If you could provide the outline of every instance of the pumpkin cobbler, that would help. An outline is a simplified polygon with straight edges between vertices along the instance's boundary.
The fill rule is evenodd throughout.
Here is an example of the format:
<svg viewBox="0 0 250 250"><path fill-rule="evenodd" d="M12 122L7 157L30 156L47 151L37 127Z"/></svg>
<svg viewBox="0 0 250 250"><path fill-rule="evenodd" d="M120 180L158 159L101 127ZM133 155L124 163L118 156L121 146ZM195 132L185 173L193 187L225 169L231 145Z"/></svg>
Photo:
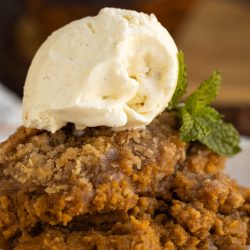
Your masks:
<svg viewBox="0 0 250 250"><path fill-rule="evenodd" d="M144 129L130 130L116 132L106 127L90 128L79 134L71 124L55 133L34 129L19 128L16 133L0 146L0 231L2 248L19 250L32 249L42 250L53 249L67 250L72 249L104 250L117 249L244 249L249 242L250 190L242 187L222 172L225 159L198 143L184 143L180 140L174 116L165 112Z"/></svg>

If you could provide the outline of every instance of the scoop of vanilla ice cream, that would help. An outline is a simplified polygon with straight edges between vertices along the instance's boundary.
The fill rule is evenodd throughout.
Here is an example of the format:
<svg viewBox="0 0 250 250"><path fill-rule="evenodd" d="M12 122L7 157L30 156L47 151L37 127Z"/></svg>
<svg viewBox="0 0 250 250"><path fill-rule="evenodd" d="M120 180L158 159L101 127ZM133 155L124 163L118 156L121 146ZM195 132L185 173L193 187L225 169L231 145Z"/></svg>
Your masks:
<svg viewBox="0 0 250 250"><path fill-rule="evenodd" d="M73 22L54 32L42 45L34 57L28 73L24 89L23 109L24 126L47 130L54 132L69 122L74 123L78 130L87 127L103 126L116 127L123 129L136 128L148 124L161 112L166 108L173 94L177 83L178 71L177 47L168 32L157 20L155 16L128 10L109 8L103 8L96 17L87 17Z"/></svg>

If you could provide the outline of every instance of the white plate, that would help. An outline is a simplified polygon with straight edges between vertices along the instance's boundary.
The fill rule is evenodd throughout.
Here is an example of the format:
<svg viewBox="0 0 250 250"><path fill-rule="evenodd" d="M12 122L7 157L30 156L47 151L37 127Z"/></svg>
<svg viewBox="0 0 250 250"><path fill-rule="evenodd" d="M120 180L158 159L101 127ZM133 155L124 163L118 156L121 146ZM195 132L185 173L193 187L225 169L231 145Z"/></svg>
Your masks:
<svg viewBox="0 0 250 250"><path fill-rule="evenodd" d="M225 172L231 176L232 178L237 180L239 184L250 187L250 138L246 137L242 137L241 140L241 144L242 152L241 152L232 158L228 160L227 160Z"/></svg>

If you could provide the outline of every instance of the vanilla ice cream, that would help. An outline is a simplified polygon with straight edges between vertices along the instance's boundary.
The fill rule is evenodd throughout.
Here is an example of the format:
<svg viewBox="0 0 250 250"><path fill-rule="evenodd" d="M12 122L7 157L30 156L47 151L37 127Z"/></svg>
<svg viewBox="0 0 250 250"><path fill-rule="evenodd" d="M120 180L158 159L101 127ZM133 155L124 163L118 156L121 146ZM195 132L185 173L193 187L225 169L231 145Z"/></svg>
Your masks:
<svg viewBox="0 0 250 250"><path fill-rule="evenodd" d="M137 128L148 124L160 113L166 108L174 92L177 83L178 71L177 47L168 32L157 20L155 16L134 11L111 8L103 8L96 17L87 17L73 22L54 32L42 45L34 57L28 73L24 89L23 108L24 126L47 130L54 132L69 122L74 123L77 129L82 129L86 127L105 126L124 129Z"/></svg>

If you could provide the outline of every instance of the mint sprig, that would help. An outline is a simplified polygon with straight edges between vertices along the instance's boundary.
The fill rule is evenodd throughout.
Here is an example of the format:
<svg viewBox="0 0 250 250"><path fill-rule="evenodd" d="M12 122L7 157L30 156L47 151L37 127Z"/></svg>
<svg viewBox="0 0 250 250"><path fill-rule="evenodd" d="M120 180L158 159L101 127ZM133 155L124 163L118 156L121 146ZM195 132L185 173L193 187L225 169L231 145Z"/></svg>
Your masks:
<svg viewBox="0 0 250 250"><path fill-rule="evenodd" d="M182 125L180 129L181 133L181 139L185 141L192 141L199 140L206 136L210 133L212 129L213 123L221 119L220 114L216 110L209 106L214 99L218 93L219 88L221 81L221 77L218 72L214 72L210 78L202 82L198 89L188 97L185 103L184 107L180 108L182 123ZM189 124L187 129L186 123Z"/></svg>
<svg viewBox="0 0 250 250"><path fill-rule="evenodd" d="M196 91L191 94L182 105L179 105L180 100L187 88L187 78L186 67L184 61L184 56L182 52L178 52L179 68L179 77L176 89L168 108L170 110L177 112L180 120L180 136L183 141L187 142L194 141L198 141L205 145L212 150L220 155L231 156L239 152L240 150L239 144L240 140L239 134L232 124L224 122L221 115L210 105L218 94L222 79L221 75L218 71L214 71L212 75L207 80L203 81Z"/></svg>

